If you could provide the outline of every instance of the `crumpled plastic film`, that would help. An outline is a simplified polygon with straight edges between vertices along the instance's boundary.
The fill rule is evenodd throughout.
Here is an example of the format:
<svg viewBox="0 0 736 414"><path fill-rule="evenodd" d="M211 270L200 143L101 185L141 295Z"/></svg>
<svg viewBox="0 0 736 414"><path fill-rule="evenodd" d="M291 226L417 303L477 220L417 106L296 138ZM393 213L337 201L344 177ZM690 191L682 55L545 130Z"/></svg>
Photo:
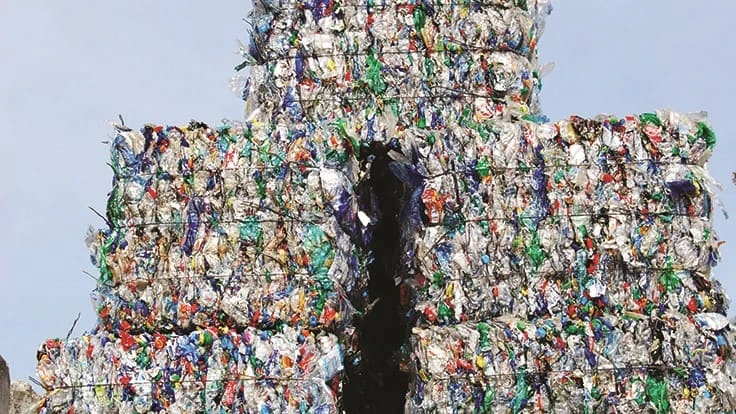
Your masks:
<svg viewBox="0 0 736 414"><path fill-rule="evenodd" d="M626 267L616 252L611 250L596 254L595 264L589 264L581 259L573 264L573 269L541 273L526 273L523 269L492 271L492 266L480 263L481 267L467 266L475 271L454 279L447 277L443 266L413 281L415 296L413 308L420 324L448 324L512 314L534 318L552 314L565 314L571 317L583 317L602 312L618 314L628 312L646 315L656 315L670 311L691 314L702 312L727 312L729 300L719 282L710 278L709 274L698 271L669 268L655 269ZM451 268L463 266L458 260L442 259L441 263L447 260ZM576 257L584 258L586 254L582 253Z"/></svg>
<svg viewBox="0 0 736 414"><path fill-rule="evenodd" d="M322 225L309 223L253 219L237 224L198 223L193 233L191 223L182 223L181 227L165 225L139 227L106 233L91 234L100 238L93 242L94 258L101 270L97 309L104 326L117 331L120 327L107 324L128 322L128 329L158 328L182 330L225 323L230 326L255 326L267 327L286 321L312 327L329 326L336 322L349 321L354 309L351 300L360 301L362 289L360 257L348 238L338 230L330 235Z"/></svg>
<svg viewBox="0 0 736 414"><path fill-rule="evenodd" d="M735 408L733 338L725 316L730 302L721 285L709 275L719 259L719 241L712 227L716 185L705 167L716 140L704 115L662 111L619 119L603 115L593 120L576 117L553 124L535 121L508 122L475 115L438 128L409 128L400 135L403 157L396 157L407 177L423 177L413 194L413 216L404 226L415 242L405 255L412 260L405 265L408 310L419 327L411 335L417 365L407 407L408 412L462 412L616 410L671 412L698 410L717 412ZM496 345L478 345L479 336L497 338Z"/></svg>
<svg viewBox="0 0 736 414"><path fill-rule="evenodd" d="M633 120L619 121L616 127L610 122L586 121L597 126L597 130L583 136L577 135L570 123L538 124L527 122L470 122L469 126L451 125L438 131L410 131L411 143L421 155L420 168L426 177L427 194L423 199L431 224L442 222L442 204L447 204L463 214L468 220L500 216L511 217L513 213L539 220L549 215L584 215L627 212L646 213L667 213L707 217L711 210L713 201L710 192L712 181L702 166L710 156L714 143L709 126L680 114L682 121L667 126L670 131L677 131L677 135L659 133L659 147L655 148L644 132L649 126ZM666 157L661 151L668 148Z"/></svg>
<svg viewBox="0 0 736 414"><path fill-rule="evenodd" d="M328 280L318 281L308 275L283 275L253 274L244 276L232 275L225 277L183 277L179 280L156 280L144 288L128 289L124 288L110 289L98 288L96 298L101 327L116 333L123 329L141 331L154 329L184 331L197 327L222 326L238 327L243 326L257 326L265 328L273 328L285 323L312 328L320 327L350 329L351 316L356 312L343 293ZM251 278L264 279L256 284Z"/></svg>
<svg viewBox="0 0 736 414"><path fill-rule="evenodd" d="M371 112L383 105L405 107L401 112L422 112L428 101L442 102L442 98L468 96L476 107L488 117L510 117L510 107L516 112L534 112L531 93L539 87L539 75L528 61L510 52L446 52L428 57L419 56L414 59L425 61L422 66L406 66L406 55L390 54L379 61L376 56L381 56L378 52L364 56L319 58L306 58L297 65L307 73L322 73L321 66L327 65L351 74L341 76L362 79L371 79L371 85L361 88L336 86L333 77L325 74L324 80L297 81L302 75L293 75L295 62L288 59L277 65L280 75L285 78L275 83L283 85L282 89L258 89L251 92L250 98L259 103L279 102L294 121L305 115L321 117L342 107L346 117L351 113ZM448 79L459 79L448 86L443 82L429 82L424 79ZM253 76L268 77L262 71L254 68ZM493 74L492 87L485 79ZM373 68L375 75L365 73ZM322 65L319 60L326 60L330 62ZM450 113L445 113L446 118L450 118Z"/></svg>
<svg viewBox="0 0 736 414"><path fill-rule="evenodd" d="M390 106L411 106L407 112L422 112L423 101L465 94L478 97L479 104L492 115L510 117L514 114L538 113L537 94L541 85L536 56L536 44L550 7L545 1L535 2L526 7L455 3L403 2L387 4L309 3L291 1L274 4L256 4L252 20L253 29L250 46L241 51L247 60L240 67L251 66L249 83L244 88L243 95L253 107L271 106L274 114L287 113L296 121L306 115L324 118L336 110L347 110L353 117L369 119L386 104ZM414 96L419 102L411 103Z"/></svg>
<svg viewBox="0 0 736 414"><path fill-rule="evenodd" d="M511 316L486 322L464 323L446 327L414 328L412 338L416 375L407 405L407 412L540 412L576 412L612 409L637 411L653 409L657 412L681 412L695 410L715 412L736 403L735 383L736 364L728 355L733 339L728 330L726 317L719 314L698 314L692 321L674 313L658 318L646 318L630 313L620 317L605 315L585 321L565 318L539 319L533 322ZM709 320L700 324L699 319Z"/></svg>
<svg viewBox="0 0 736 414"><path fill-rule="evenodd" d="M197 121L181 127L146 126L138 132L119 124L111 146L112 188L107 203L106 228L90 232L87 242L101 277L92 298L99 316L98 327L76 340L50 340L40 348L38 373L47 389L44 412L340 412L343 385L346 405L359 407L367 389L400 389L384 400L401 403L402 368L411 379L405 407L407 412L730 412L736 409L735 329L726 321L729 299L711 273L722 245L713 228L716 184L705 167L717 140L704 113L689 114L661 111L617 118L608 115L551 122L540 111L539 96L546 67L539 64L536 46L551 8L548 0L407 1L260 0L253 5L250 43L240 48L250 79L232 81L246 103L246 119L213 128ZM366 338L375 326L386 338ZM403 321L382 320L404 311Z"/></svg>
<svg viewBox="0 0 736 414"><path fill-rule="evenodd" d="M90 231L87 239L93 263L101 272L93 299L99 318L97 329L69 342L49 341L39 353L39 373L47 390L46 407L49 411L196 412L235 410L242 412L339 412L343 359L355 359L353 319L366 301L365 254L358 249L363 235L359 223L355 187L360 177L354 144L338 133L339 125L328 125L323 129L271 121L267 114L254 114L245 123L225 123L217 129L195 121L184 127L146 126L138 132L120 125L111 146L111 165L115 176L107 207L107 229Z"/></svg>
<svg viewBox="0 0 736 414"><path fill-rule="evenodd" d="M248 328L241 331L211 329L194 331L187 335L151 333L115 336L103 331L87 334L69 341L49 340L38 351L38 375L48 391L43 412L159 412L218 412L223 409L239 412L303 412L338 413L336 393L343 367L342 352L336 336L328 334L316 334L283 326L280 331L264 331Z"/></svg>
<svg viewBox="0 0 736 414"><path fill-rule="evenodd" d="M227 123L216 129L195 121L186 127L145 126L141 131L121 131L111 145L111 165L115 174L113 186L108 202L108 218L113 226L151 225L184 221L195 215L219 222L250 219L256 212L269 213L275 217L315 221L334 215L347 230L354 226L356 211L351 202L354 184L357 180L356 160L347 153L341 138L334 137L331 131L309 131L305 127L289 126L283 123L268 126L268 120L259 118L243 124Z"/></svg>
<svg viewBox="0 0 736 414"><path fill-rule="evenodd" d="M699 372L691 373L682 370L637 367L604 371L539 374L520 372L513 376L495 379L484 383L468 379L452 381L430 381L419 385L421 401L409 400L406 407L407 412L459 413L492 412L532 413L541 412L649 412L656 413L711 412L715 413L724 412L723 407L733 406L733 397L724 393L725 389L716 389L716 394L711 387L702 384L703 380ZM728 384L730 379L724 378L723 383ZM727 367L732 373L734 367Z"/></svg>
<svg viewBox="0 0 736 414"><path fill-rule="evenodd" d="M494 47L500 50L512 50L524 56L531 56L535 50L536 42L544 27L544 19L552 8L546 0L524 2L504 1L415 2L411 1L388 2L384 1L343 1L339 2L286 0L280 1L256 2L250 19L252 27L249 48L242 51L250 62L283 56L304 44L325 51L327 47L340 55L367 49L378 45L382 47L399 44L408 46L417 41L416 47L428 47L440 39L447 41L458 41L480 47Z"/></svg>
<svg viewBox="0 0 736 414"><path fill-rule="evenodd" d="M405 133L422 139L415 139L417 147L426 161L422 163L430 175L448 172L448 162L456 156L462 156L461 160L476 160L481 174L483 166L493 172L509 168L538 167L543 159L545 167L594 167L607 163L635 162L672 163L702 166L707 162L715 145L715 136L704 114L700 113L685 114L668 111L659 111L621 118L603 115L590 119L573 116L568 120L555 123L537 122L504 122L483 118L481 114L470 112L468 116L447 123L440 128L415 128Z"/></svg>
<svg viewBox="0 0 736 414"><path fill-rule="evenodd" d="M314 130L308 140L302 127L258 127L266 124L255 121L244 124L226 124L216 130L195 121L185 128L147 126L139 132L123 131L113 140L112 157L115 180L108 204L108 221L112 228L90 233L88 239L93 263L100 268L100 284L95 300L102 325L113 332L163 329L179 332L210 326L257 326L267 329L285 322L310 327L348 328L356 308L361 309L367 281L362 276L364 258L356 248L361 236L357 224L357 203L352 184L357 180L349 153L342 152L341 143L319 138Z"/></svg>
<svg viewBox="0 0 736 414"><path fill-rule="evenodd" d="M414 308L423 323L450 323L494 317L502 314L539 315L592 306L608 312L633 311L649 314L675 308L687 314L704 311L725 312L729 303L719 284L710 282L710 268L717 263L720 243L713 229L713 183L704 167L715 140L706 122L697 115L689 116L663 112L618 120L595 121L576 118L553 125L524 122L489 122L446 132L445 136L431 141L412 139L404 144L423 156L417 169L425 177L415 212L414 240L414 275L407 281L416 294Z"/></svg>

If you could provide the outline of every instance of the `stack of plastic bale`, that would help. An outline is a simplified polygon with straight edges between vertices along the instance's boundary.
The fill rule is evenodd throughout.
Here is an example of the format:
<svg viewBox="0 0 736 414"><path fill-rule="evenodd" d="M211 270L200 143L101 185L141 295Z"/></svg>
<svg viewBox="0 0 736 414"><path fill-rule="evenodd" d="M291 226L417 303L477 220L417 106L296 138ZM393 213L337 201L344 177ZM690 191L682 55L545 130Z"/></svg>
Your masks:
<svg viewBox="0 0 736 414"><path fill-rule="evenodd" d="M337 136L352 143L354 150L381 140L396 149L394 170L405 182L408 191L404 232L407 243L404 288L416 326L412 336L416 375L407 405L407 411L577 410L619 407L632 410L692 407L717 410L732 406L729 373L733 368L724 317L727 301L718 283L709 279L719 244L712 230L711 182L704 167L715 139L706 122L696 115L650 114L624 119L572 120L549 125L540 114L537 96L541 85L535 47L550 6L544 1L342 3L284 1L258 4L251 45L243 52L253 75L244 95L254 107L282 106L318 125L330 125ZM472 341L484 330L487 340Z"/></svg>
<svg viewBox="0 0 736 414"><path fill-rule="evenodd" d="M404 231L414 243L407 248L405 289L409 314L415 325L411 337L414 379L407 402L407 412L490 412L685 411L725 412L736 408L736 365L733 359L733 340L726 316L729 301L719 283L709 276L717 261L719 242L713 230L713 182L705 167L716 141L703 115L660 112L618 119L605 116L548 123L539 114L508 107L505 116L498 116L481 105L465 105L459 101L426 109L443 122L410 122L402 116L394 130L401 144L400 169L413 188ZM469 92L445 77L447 88L456 87L458 97Z"/></svg>
<svg viewBox="0 0 736 414"><path fill-rule="evenodd" d="M623 119L571 120L554 124L544 123L537 98L541 83L535 47L550 8L547 1L486 0L482 2L276 0L255 2L250 44L242 50L251 77L242 87L247 106L245 122L213 129L197 122L181 128L148 126L139 132L121 130L113 145L114 184L108 207L109 229L90 233L89 242L101 276L95 298L100 326L77 340L46 342L39 352L39 373L48 390L47 410L144 412L148 411L337 412L344 360L352 359L353 315L365 308L371 227L379 220L357 188L368 172L362 149L377 143L389 144L393 172L404 181L402 295L414 328L411 335L413 378L406 408L408 412L644 410L726 410L734 408L732 342L724 316L728 301L709 271L717 259L718 242L712 228L712 183L704 167L715 139L706 122L696 116L661 113Z"/></svg>
<svg viewBox="0 0 736 414"><path fill-rule="evenodd" d="M227 124L216 131L200 124L183 129L147 127L141 132L122 132L113 143L113 166L116 176L108 207L111 229L89 234L93 260L101 269L101 283L96 296L102 325L106 330L139 332L156 328L177 331L215 326L276 328L285 323L310 329L342 328L354 312L351 299L360 300L361 262L348 231L355 225L350 167L326 166L324 144L315 137L292 137L285 131L272 131L258 127L259 121L242 125Z"/></svg>
<svg viewBox="0 0 736 414"><path fill-rule="evenodd" d="M241 124L227 123L216 130L195 122L184 128L147 126L139 132L122 129L112 143L113 188L106 207L109 228L89 233L93 261L101 271L94 299L99 316L98 328L76 340L47 342L39 352L39 375L48 391L45 408L52 411L189 412L338 412L344 356L351 351L352 319L364 296L363 257L356 249L355 236L357 209L353 189L355 178L354 158L321 131L288 128L270 121L279 115L276 111Z"/></svg>
<svg viewBox="0 0 736 414"><path fill-rule="evenodd" d="M712 183L704 166L714 144L711 130L700 116L663 112L619 119L584 120L576 117L554 124L494 121L483 125L457 124L449 140L438 141L421 161L428 173L422 197L426 224L416 233L415 274L409 281L415 295L412 310L418 326L412 334L417 375L409 405L418 410L443 409L493 411L504 406L514 411L619 410L635 412L649 410L728 412L736 402L732 336L725 316L729 302L718 282L710 278L710 269L717 261L719 243L712 228ZM443 159L458 160L453 168L443 165Z"/></svg>
<svg viewBox="0 0 736 414"><path fill-rule="evenodd" d="M538 112L537 94L541 86L536 55L536 44L549 8L545 1L532 1L520 8L515 1L466 2L373 2L291 1L255 2L250 45L243 47L244 67L250 67L250 78L245 85L243 94L252 114L269 113L282 108L285 116L277 121L289 125L303 125L307 129L331 131L337 140L351 144L355 153L376 143L383 143L396 150L411 139L420 138L430 143L438 137L424 132L443 131L457 119L479 114L484 119L504 119L533 118ZM397 158L395 172L405 179L409 193L413 192L420 177L411 159L403 160L400 153L393 151L391 155ZM362 206L367 230L377 221L369 206Z"/></svg>

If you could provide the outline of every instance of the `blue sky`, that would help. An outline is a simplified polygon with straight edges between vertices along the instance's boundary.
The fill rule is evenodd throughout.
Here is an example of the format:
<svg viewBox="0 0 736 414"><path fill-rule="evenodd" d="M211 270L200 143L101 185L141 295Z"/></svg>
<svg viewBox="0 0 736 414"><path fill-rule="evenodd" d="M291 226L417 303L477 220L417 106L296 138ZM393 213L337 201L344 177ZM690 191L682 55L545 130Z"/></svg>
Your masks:
<svg viewBox="0 0 736 414"><path fill-rule="evenodd" d="M45 338L65 336L78 312L82 315L75 333L91 328L96 320L89 296L95 283L81 271L93 272L83 240L87 228L104 224L87 207L103 211L111 182L107 147L100 142L113 136L108 122L123 114L128 125L138 128L144 123L183 124L194 118L216 125L222 118L241 119L244 107L227 86L237 62L237 40L247 38L243 20L251 4L247 1L127 0L123 2L27 0L0 0L0 155L0 211L4 219L0 247L0 352L9 363L13 380L35 375L35 349ZM710 164L711 173L725 186L720 196L732 216L736 214L736 189L729 178L736 165L728 159L736 155L734 107L736 84L732 75L736 54L731 31L736 2L725 0L696 3L684 0L621 0L615 1L557 0L540 46L542 62L554 61L557 68L544 79L543 108L551 120L562 119L572 114L592 116L601 112L622 115L668 108L683 112L707 110L720 142ZM736 299L736 281L730 276L736 268L736 226L716 213L717 231L728 243L722 247L723 261L713 273Z"/></svg>

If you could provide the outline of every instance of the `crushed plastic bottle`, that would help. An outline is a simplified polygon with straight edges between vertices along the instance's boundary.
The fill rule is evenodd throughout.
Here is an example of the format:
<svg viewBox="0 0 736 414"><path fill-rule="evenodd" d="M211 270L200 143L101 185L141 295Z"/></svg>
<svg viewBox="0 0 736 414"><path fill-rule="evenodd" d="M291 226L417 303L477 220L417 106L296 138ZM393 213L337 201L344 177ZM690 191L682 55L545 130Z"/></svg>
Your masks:
<svg viewBox="0 0 736 414"><path fill-rule="evenodd" d="M360 255L352 241L357 230L357 205L348 173L325 166L325 155L317 149L317 139L284 143L268 140L251 124L226 124L216 130L195 121L185 128L146 126L140 132L122 131L111 144L115 181L107 203L110 228L91 232L88 237L93 263L100 268L100 282L94 299L102 326L112 332L127 331L140 332L160 329L179 331L217 326L270 328L285 323L308 327L337 327L350 320L365 288Z"/></svg>
<svg viewBox="0 0 736 414"><path fill-rule="evenodd" d="M610 409L640 411L651 409L661 412L698 410L717 411L734 400L736 385L731 374L736 372L736 362L723 352L722 344L730 340L726 326L715 332L706 331L684 315L672 312L655 319L633 313L604 315L585 320L564 317L540 318L533 321L512 315L474 323L468 322L444 327L414 328L412 338L416 375L406 411L464 412L469 411L492 412L510 408L513 412L604 411ZM718 387L712 385L719 376Z"/></svg>
<svg viewBox="0 0 736 414"><path fill-rule="evenodd" d="M68 411L87 412L109 411L130 412L211 412L226 409L241 412L298 412L338 413L337 398L332 386L339 383L343 368L338 338L328 334L317 334L284 326L280 331L264 331L248 328L242 331L209 329L193 331L186 335L151 333L136 335L122 333L118 336L102 331L68 341L48 340L38 351L39 365L38 372L47 393L44 408L50 412Z"/></svg>
<svg viewBox="0 0 736 414"><path fill-rule="evenodd" d="M542 316L549 313L612 312L628 311L654 315L671 309L691 314L705 311L726 312L728 301L720 285L709 278L710 269L718 262L720 242L713 229L714 187L706 170L702 167L712 150L707 125L699 116L662 112L621 119L584 120L576 117L556 124L492 121L469 125L451 125L443 132L444 138L432 144L420 139L409 143L420 155L420 169L426 173L422 200L424 227L414 230L414 273L408 281L415 291L413 308L421 323L446 324L510 314ZM656 132L649 131L653 121L660 125ZM413 130L414 136L430 131ZM654 147L651 135L659 136ZM445 317L426 317L442 313Z"/></svg>

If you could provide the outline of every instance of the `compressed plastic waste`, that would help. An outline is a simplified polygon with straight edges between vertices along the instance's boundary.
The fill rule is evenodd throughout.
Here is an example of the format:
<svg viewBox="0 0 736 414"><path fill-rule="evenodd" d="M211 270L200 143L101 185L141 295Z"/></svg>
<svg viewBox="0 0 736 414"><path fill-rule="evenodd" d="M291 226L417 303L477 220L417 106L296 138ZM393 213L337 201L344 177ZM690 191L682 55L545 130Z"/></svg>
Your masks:
<svg viewBox="0 0 736 414"><path fill-rule="evenodd" d="M123 131L112 141L112 167L116 174L108 205L109 229L91 232L88 238L93 262L100 270L100 284L94 297L102 326L112 332L153 330L178 331L213 326L270 328L285 323L313 328L348 323L365 290L360 255L352 238L356 236L357 205L348 173L327 166L316 140L285 143L265 138L253 125L227 124L216 130L197 122L185 128L144 127L141 132Z"/></svg>
<svg viewBox="0 0 736 414"><path fill-rule="evenodd" d="M335 335L308 332L284 326L279 330L264 331L249 327L241 332L225 329L196 330L187 335L152 333L136 335L122 333L118 336L102 331L67 341L49 340L38 351L38 373L47 392L43 412L100 412L212 412L224 409L234 412L302 412L337 413L337 397L343 365L341 348Z"/></svg>
<svg viewBox="0 0 736 414"><path fill-rule="evenodd" d="M619 119L604 115L592 120L575 117L554 124L534 122L461 119L441 131L412 130L402 143L405 163L411 153L419 161L403 169L425 177L414 192L414 218L406 221L405 231L414 234L414 244L407 249L404 281L407 310L418 326L411 332L411 355L414 377L406 404L407 412L536 412L631 411L680 412L696 410L719 412L735 407L733 334L725 316L730 302L720 284L709 275L718 258L719 241L713 229L714 183L704 167L715 145L715 136L703 115L662 111Z"/></svg>
<svg viewBox="0 0 736 414"><path fill-rule="evenodd" d="M246 119L213 128L197 121L183 127L146 126L138 132L121 125L111 147L112 186L107 205L107 228L90 232L87 241L100 278L93 300L99 316L98 328L76 340L50 340L40 348L38 372L47 391L43 412L338 412L345 410L398 411L409 378L406 412L728 412L736 409L734 331L725 317L730 301L710 271L718 263L720 242L713 229L714 187L706 166L716 141L705 115L662 111L625 117L572 118L551 124L541 112L539 97L545 68L539 65L536 46L551 8L547 0L353 2L272 0L254 3L250 43L241 50L250 79L234 82L246 103Z"/></svg>
<svg viewBox="0 0 736 414"><path fill-rule="evenodd" d="M285 0L273 2L257 2L254 6L250 44L243 52L248 59L245 63L262 63L267 60L291 56L303 46L309 52L329 52L340 56L371 49L393 46L405 46L400 52L443 50L433 45L455 42L464 45L503 51L512 51L526 57L532 56L550 6L546 0L524 2L498 1L441 3L405 1L389 2L384 1L366 2L339 2Z"/></svg>
<svg viewBox="0 0 736 414"><path fill-rule="evenodd" d="M245 123L226 123L216 130L196 121L185 127L146 126L137 132L121 126L110 148L114 180L107 207L107 229L89 231L88 240L92 261L101 273L93 298L100 319L97 329L77 339L47 341L38 353L38 373L47 392L42 411L209 412L225 409L237 412L339 412L343 358L353 358L353 320L365 300L366 278L361 276L367 256L357 249L362 238L354 189L357 179L356 159L349 147L326 131L318 131L276 126L254 118Z"/></svg>
<svg viewBox="0 0 736 414"><path fill-rule="evenodd" d="M460 115L439 108L444 107L450 110L452 102L464 102L482 107L488 116L509 118L538 112L537 94L541 86L536 54L536 42L542 31L549 4L545 1L527 2L522 8L512 2L477 3L385 2L351 3L290 1L256 3L254 7L250 44L241 50L245 60L240 68L250 66L249 79L242 91L251 108L297 122L333 119L344 124L344 132L364 143L391 139L391 130L375 125L385 111L391 111L403 123L419 122L433 125Z"/></svg>
<svg viewBox="0 0 736 414"><path fill-rule="evenodd" d="M254 118L244 124L228 122L216 129L195 121L184 127L145 126L141 131L122 130L111 144L111 164L114 174L114 183L108 202L108 217L113 228L122 227L170 225L194 220L224 222L252 219L256 213L267 216L262 219L318 221L335 216L347 230L354 224L356 212L350 203L357 178L357 163L342 139L333 136L333 131L308 131L304 125L271 124L265 116L258 119Z"/></svg>
<svg viewBox="0 0 736 414"><path fill-rule="evenodd" d="M239 223L198 223L192 250L187 250L187 234L192 222L182 223L178 230L170 226L150 226L140 229L127 229L114 231L108 235L103 233L95 247L102 274L101 283L96 293L98 312L103 324L126 321L134 331L145 327L163 329L188 329L192 326L211 326L223 323L229 326L270 326L286 321L311 326L329 326L336 322L349 319L354 311L346 292L361 292L355 276L360 273L359 258L348 238L339 229L330 236L321 226L310 223L246 220ZM108 326L113 331L120 326Z"/></svg>
<svg viewBox="0 0 736 414"><path fill-rule="evenodd" d="M449 126L436 141L414 140L411 144L421 156L417 169L425 174L419 208L414 210L417 226L406 229L415 232L411 278L407 282L414 292L414 309L422 324L443 324L482 319L508 314L543 316L547 314L587 312L593 308L607 312L629 311L648 314L674 310L690 314L706 311L726 312L728 302L719 284L710 280L710 270L717 262L720 243L713 229L714 183L703 167L713 149L712 131L701 116L662 112L621 119L584 120L576 117L556 124L493 121Z"/></svg>
<svg viewBox="0 0 736 414"><path fill-rule="evenodd" d="M736 364L729 354L733 334L729 333L724 315L696 315L694 321L676 313L665 314L660 318L648 318L635 313L604 315L586 320L563 317L541 318L533 321L513 316L496 318L487 322L465 323L450 326L413 329L412 340L416 376L411 388L412 394L407 403L407 412L522 412L596 412L614 409L635 412L654 410L658 412L718 412L736 402ZM719 322L716 326L700 324L698 318L712 318Z"/></svg>

